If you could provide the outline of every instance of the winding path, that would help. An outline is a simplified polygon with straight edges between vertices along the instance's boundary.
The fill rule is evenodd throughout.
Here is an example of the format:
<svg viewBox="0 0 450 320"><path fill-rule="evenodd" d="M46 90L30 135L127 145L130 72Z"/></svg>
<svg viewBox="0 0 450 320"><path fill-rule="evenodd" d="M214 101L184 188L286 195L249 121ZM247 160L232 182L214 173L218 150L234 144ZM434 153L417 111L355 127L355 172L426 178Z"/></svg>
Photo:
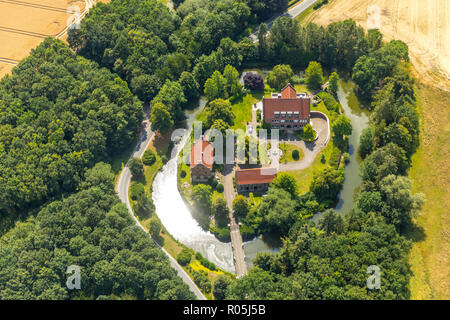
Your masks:
<svg viewBox="0 0 450 320"><path fill-rule="evenodd" d="M129 159L120 175L116 190L121 201L126 204L129 212L135 221L136 225L142 229L150 238L151 236L149 235L133 213L129 200L128 191L131 180L131 173L128 167ZM179 277L184 281L199 300L206 300L206 298L193 281L185 271L170 254L155 241L152 239L155 243L166 255L169 259L171 265L177 272ZM154 134L151 130L150 123L147 118L142 122L141 133L136 147L130 157L130 159L134 157L141 158L152 139Z"/></svg>

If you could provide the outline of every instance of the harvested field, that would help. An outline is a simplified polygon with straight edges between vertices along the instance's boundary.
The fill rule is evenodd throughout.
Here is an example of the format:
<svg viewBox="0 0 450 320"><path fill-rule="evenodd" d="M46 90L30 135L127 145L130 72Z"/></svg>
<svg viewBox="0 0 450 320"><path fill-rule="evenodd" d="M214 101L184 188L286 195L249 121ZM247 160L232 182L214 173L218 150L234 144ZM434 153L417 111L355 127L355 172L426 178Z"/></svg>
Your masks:
<svg viewBox="0 0 450 320"><path fill-rule="evenodd" d="M314 12L303 21L312 21L322 25L341 20L351 18L366 29L378 26L383 35L385 40L400 39L408 44L412 63L415 69L417 77L446 90L450 92L450 1L445 0L331 0L329 4Z"/></svg>
<svg viewBox="0 0 450 320"><path fill-rule="evenodd" d="M36 47L46 36L61 37L60 33L66 29L68 24L73 20L70 13L66 13L68 9L74 6L78 7L82 14L86 7L86 4L91 1L79 0L0 0L0 44L0 78L11 70L17 62L24 58L29 54L31 49Z"/></svg>

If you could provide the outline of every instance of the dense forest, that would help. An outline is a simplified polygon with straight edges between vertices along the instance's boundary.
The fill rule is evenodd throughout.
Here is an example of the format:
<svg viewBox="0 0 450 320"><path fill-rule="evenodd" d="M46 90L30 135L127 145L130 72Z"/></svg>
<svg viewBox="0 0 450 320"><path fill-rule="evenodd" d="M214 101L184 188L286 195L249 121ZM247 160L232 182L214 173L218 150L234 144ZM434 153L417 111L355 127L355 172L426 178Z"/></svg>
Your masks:
<svg viewBox="0 0 450 320"><path fill-rule="evenodd" d="M95 162L111 158L135 140L138 126L142 117L142 107L140 101L128 89L127 83L105 69L98 68L95 63L76 55L64 44L60 41L48 38L13 70L12 75L4 77L0 83L0 210L2 219L14 219L17 215L26 216L27 211L38 207L45 202L66 193L75 191L81 180L84 169L92 166Z"/></svg>
<svg viewBox="0 0 450 320"><path fill-rule="evenodd" d="M34 219L19 223L0 239L0 299L156 299L194 299L193 295L171 267L166 256L145 233L138 227L130 216L125 205L120 202L114 191L115 176L108 164L98 163L91 169L87 170L78 191L63 200L53 202L43 208ZM65 283L69 276L65 270L71 265L78 265L81 269L81 290L68 290Z"/></svg>
<svg viewBox="0 0 450 320"><path fill-rule="evenodd" d="M276 19L270 32L262 21L286 8L288 1L224 0L197 0L175 1L176 11L172 11L156 0L112 0L109 4L98 3L83 20L80 29L70 30L68 39L70 48L60 41L47 39L0 82L0 225L4 234L0 240L0 299L134 298L147 299L189 299L194 297L169 266L167 259L146 235L134 225L127 211L114 193L114 176L106 162L134 142L142 115L142 102L149 102L152 108L152 121L167 130L183 118L189 102L199 97L209 79L221 79L246 66L285 64L305 68L312 61L318 61L326 68L336 68L350 74L357 85L359 94L370 103L372 111L371 126L363 132L360 143L362 187L353 209L346 216L340 216L330 209L342 185L342 172L330 168L316 174L309 192L299 196L296 192L296 181L282 175L274 183L260 205L244 213L251 224L261 232L280 230L285 237L279 254L262 253L258 255L248 275L237 280L221 282L221 299L408 299L409 268L407 258L411 243L403 233L424 200L422 195L411 195L411 184L406 175L411 157L418 145L419 128L413 82L409 70L408 46L399 40L383 43L381 34L373 29L366 34L352 19L331 24L324 28L311 23L301 27L297 21L284 17ZM66 267L71 264L81 265L84 280L81 292L71 294L65 287ZM380 266L382 274L382 290L366 290L367 268L370 264ZM216 101L207 107L212 126L219 111L227 110L226 101ZM315 224L306 219L319 211L324 211L322 220ZM258 42L254 43L246 36L258 28ZM11 225L20 216L24 221Z"/></svg>

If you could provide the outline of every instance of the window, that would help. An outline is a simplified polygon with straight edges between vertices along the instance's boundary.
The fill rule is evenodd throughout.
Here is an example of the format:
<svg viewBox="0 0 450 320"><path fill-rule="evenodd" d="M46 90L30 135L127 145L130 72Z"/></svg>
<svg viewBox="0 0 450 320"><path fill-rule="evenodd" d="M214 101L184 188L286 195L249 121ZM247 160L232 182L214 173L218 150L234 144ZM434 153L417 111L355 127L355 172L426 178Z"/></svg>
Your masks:
<svg viewBox="0 0 450 320"><path fill-rule="evenodd" d="M275 112L274 115L275 118L279 118L279 112Z"/></svg>

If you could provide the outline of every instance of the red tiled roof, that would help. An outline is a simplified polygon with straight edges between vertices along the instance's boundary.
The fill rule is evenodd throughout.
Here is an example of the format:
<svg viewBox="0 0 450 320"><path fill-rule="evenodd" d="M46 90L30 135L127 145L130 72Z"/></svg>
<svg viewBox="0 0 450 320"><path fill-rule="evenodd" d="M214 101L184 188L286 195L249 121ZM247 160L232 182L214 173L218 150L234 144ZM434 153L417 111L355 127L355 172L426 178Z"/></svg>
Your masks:
<svg viewBox="0 0 450 320"><path fill-rule="evenodd" d="M290 84L289 84L284 88L282 89L281 93L281 97L287 99L291 99L296 98L296 91L292 85Z"/></svg>
<svg viewBox="0 0 450 320"><path fill-rule="evenodd" d="M201 163L202 164L210 169L212 169L213 165L213 159L214 149L212 144L207 141L203 140L198 140L192 147L190 158L190 167L192 168Z"/></svg>
<svg viewBox="0 0 450 320"><path fill-rule="evenodd" d="M263 109L264 119L270 119L274 118L274 112L299 112L299 119L310 119L310 105L311 101L310 97L303 97L297 98L297 94L294 88L289 84L281 91L281 98L263 98Z"/></svg>
<svg viewBox="0 0 450 320"><path fill-rule="evenodd" d="M277 175L276 168L256 168L254 169L240 169L235 172L236 178L236 184L239 185L256 184L267 183L271 183Z"/></svg>

